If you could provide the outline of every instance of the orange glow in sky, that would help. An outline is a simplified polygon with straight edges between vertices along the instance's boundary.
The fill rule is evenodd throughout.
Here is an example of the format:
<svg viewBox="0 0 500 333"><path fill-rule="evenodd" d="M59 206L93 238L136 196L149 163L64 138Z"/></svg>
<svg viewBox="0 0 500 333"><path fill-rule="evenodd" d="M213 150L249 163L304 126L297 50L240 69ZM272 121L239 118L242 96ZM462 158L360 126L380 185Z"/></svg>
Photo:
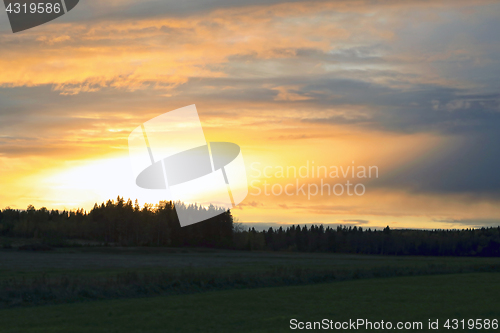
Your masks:
<svg viewBox="0 0 500 333"><path fill-rule="evenodd" d="M457 228L500 224L499 189L487 186L497 180L484 181L490 167L480 164L494 154L482 142L498 138L488 134L489 125L495 122L500 103L491 73L498 73L497 43L488 43L490 25L496 24L500 8L495 2L451 2L390 1L376 5L363 1L307 2L256 4L249 1L236 6L223 2L210 8L160 12L152 5L135 17L122 9L131 2L118 0L104 4L82 3L63 19L17 34L11 34L5 20L0 21L0 171L0 206L23 209L30 204L57 209L92 208L94 204L121 196L147 204L165 199L158 192L136 189L130 167L127 140L130 131L155 116L196 103L207 141L232 141L241 147L249 181L263 189L263 180L279 188L300 180L301 184L321 184L321 178L261 177L255 169L298 168L309 163L325 167L377 166L379 178L351 180L363 183L367 191L361 196L303 195L270 195L250 189L246 200L232 212L241 222L273 224L322 223L403 228ZM460 162L470 151L470 166ZM322 179L333 185L347 179Z"/></svg>

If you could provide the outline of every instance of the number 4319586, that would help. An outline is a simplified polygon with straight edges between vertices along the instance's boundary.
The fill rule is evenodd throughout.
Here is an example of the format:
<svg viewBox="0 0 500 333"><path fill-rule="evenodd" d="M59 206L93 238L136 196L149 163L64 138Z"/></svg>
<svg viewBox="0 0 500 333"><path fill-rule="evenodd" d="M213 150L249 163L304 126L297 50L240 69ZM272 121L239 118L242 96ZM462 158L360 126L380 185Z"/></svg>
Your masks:
<svg viewBox="0 0 500 333"><path fill-rule="evenodd" d="M450 329L454 330L459 329L463 330L467 329L474 329L479 330L484 329L486 330L491 329L495 330L499 328L499 323L497 319L489 320L491 319L475 319L477 320L471 319L467 320L463 319L462 320L454 319L448 319L444 325L443 325L446 329Z"/></svg>
<svg viewBox="0 0 500 333"><path fill-rule="evenodd" d="M26 14L30 13L33 14L37 13L40 14L46 13L48 14L55 13L57 14L61 12L61 3L32 3L28 4L24 3L25 4L15 3L10 3L5 10L10 14L12 13L17 14L21 13Z"/></svg>

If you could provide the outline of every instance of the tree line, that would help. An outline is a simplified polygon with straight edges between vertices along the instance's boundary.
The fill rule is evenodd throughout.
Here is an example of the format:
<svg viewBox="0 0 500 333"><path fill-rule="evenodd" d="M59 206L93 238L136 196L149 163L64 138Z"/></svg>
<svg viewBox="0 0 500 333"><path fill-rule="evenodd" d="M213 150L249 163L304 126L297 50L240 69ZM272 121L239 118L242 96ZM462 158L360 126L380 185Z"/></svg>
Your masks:
<svg viewBox="0 0 500 333"><path fill-rule="evenodd" d="M121 196L114 200L110 200L100 205L95 204L91 211L87 212L82 209L71 211L49 210L45 208L36 209L31 205L25 210L18 210L7 208L0 212L0 235L10 237L36 238L51 244L64 243L73 239L86 240L125 246L168 246L177 247L190 246L213 247L231 247L233 235L233 218L230 211L212 206L207 208L196 205L186 205L178 203L182 208L194 214L209 210L218 210L220 214L202 222L181 229L173 201L161 201L156 205L146 204L141 208L137 201L133 204L130 199L126 201Z"/></svg>
<svg viewBox="0 0 500 333"><path fill-rule="evenodd" d="M219 215L187 227L181 229L173 201L162 201L156 205L146 204L141 208L138 203L119 197L99 205L95 204L92 210L87 212L82 209L71 211L49 210L45 208L36 209L30 205L26 210L6 209L0 211L0 235L4 237L17 237L38 239L47 244L58 245L68 244L70 240L84 240L126 246L206 247L264 251L313 252L392 255L473 256L500 256L500 227L458 230L393 230L388 227L382 230L373 230L355 226L324 227L323 225L281 227L277 229L270 228L264 231L257 231L253 228L245 231L241 224L234 223L233 217L230 211L212 206L206 208L196 205L182 205L182 208L195 214L205 210L218 210Z"/></svg>
<svg viewBox="0 0 500 333"><path fill-rule="evenodd" d="M500 256L500 226L495 228L468 229L462 230L412 230L408 229L394 230L387 226L384 230L373 230L355 226L339 226L335 228L312 225L308 227L293 226L276 229L270 228L266 231L258 232L254 228L236 235L237 243L241 249L253 250L342 253L361 254L392 255L454 256Z"/></svg>

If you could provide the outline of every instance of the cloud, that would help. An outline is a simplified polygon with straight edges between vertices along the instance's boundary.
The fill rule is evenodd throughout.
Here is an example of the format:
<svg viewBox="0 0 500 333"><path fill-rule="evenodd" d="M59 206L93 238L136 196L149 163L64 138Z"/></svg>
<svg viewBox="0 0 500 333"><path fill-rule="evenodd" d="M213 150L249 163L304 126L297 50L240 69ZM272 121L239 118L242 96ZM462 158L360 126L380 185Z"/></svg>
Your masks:
<svg viewBox="0 0 500 333"><path fill-rule="evenodd" d="M489 197L500 199L500 175L498 168L500 161L500 137L489 125L485 124L481 131L486 133L468 133L463 137L456 137L453 143L437 148L423 156L394 170L383 179L378 180L380 186L403 188L411 192L458 193L468 193L478 197Z"/></svg>
<svg viewBox="0 0 500 333"><path fill-rule="evenodd" d="M338 221L342 224L346 224L350 225L351 224L360 225L364 225L369 223L371 221L367 220L363 220L355 219L353 220L340 220Z"/></svg>
<svg viewBox="0 0 500 333"><path fill-rule="evenodd" d="M261 202L253 201L246 201L243 203L241 203L237 206L239 207L243 207L247 206L251 207L256 208L260 206L264 206L265 205Z"/></svg>

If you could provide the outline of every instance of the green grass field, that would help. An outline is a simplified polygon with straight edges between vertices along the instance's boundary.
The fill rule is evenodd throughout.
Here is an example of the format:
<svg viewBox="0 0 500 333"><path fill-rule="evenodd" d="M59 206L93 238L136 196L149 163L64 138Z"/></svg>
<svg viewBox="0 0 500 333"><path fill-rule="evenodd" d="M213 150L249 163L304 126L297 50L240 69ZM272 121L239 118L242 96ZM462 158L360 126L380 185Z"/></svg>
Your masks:
<svg viewBox="0 0 500 333"><path fill-rule="evenodd" d="M410 257L307 253L225 251L200 249L142 248L90 248L61 249L47 252L30 252L11 250L0 250L0 308L65 303L79 301L184 294L227 289L283 286L382 277L483 272L500 272L500 258L454 257Z"/></svg>
<svg viewBox="0 0 500 333"><path fill-rule="evenodd" d="M225 251L201 249L84 247L59 249L47 252L0 251L0 332L280 332L289 331L290 319L294 318L300 321L367 319L374 321L420 321L426 326L429 319L476 319L481 318L500 319L500 302L497 296L500 292L500 258L452 257L410 257L307 253Z"/></svg>
<svg viewBox="0 0 500 333"><path fill-rule="evenodd" d="M301 285L373 278L480 272L500 272L500 258L409 257L353 255L339 254L226 251L199 249L141 248L88 248L69 248L46 252L32 252L12 250L0 250L0 308L67 303L98 300L186 294L234 289Z"/></svg>
<svg viewBox="0 0 500 333"><path fill-rule="evenodd" d="M0 280L18 277L26 277L44 274L60 275L64 274L91 275L113 274L131 270L144 272L172 270L172 271L189 270L228 272L255 272L277 267L295 267L314 270L319 269L332 269L347 270L381 268L408 268L447 267L455 269L489 265L500 267L500 258L464 257L437 257L361 255L318 253L253 252L243 251L231 251L200 249L143 248L83 247L58 249L48 252L26 252L14 250L0 250Z"/></svg>
<svg viewBox="0 0 500 333"><path fill-rule="evenodd" d="M336 321L347 321L351 319L366 319L374 321L420 321L426 327L429 319L440 319L441 331L448 331L442 328L445 319L487 319L500 319L499 283L500 273L461 274L357 280L315 285L219 291L186 295L133 299L101 301L0 310L0 331L5 333L24 332L188 332L288 332L291 318L301 321L318 321L326 318Z"/></svg>

